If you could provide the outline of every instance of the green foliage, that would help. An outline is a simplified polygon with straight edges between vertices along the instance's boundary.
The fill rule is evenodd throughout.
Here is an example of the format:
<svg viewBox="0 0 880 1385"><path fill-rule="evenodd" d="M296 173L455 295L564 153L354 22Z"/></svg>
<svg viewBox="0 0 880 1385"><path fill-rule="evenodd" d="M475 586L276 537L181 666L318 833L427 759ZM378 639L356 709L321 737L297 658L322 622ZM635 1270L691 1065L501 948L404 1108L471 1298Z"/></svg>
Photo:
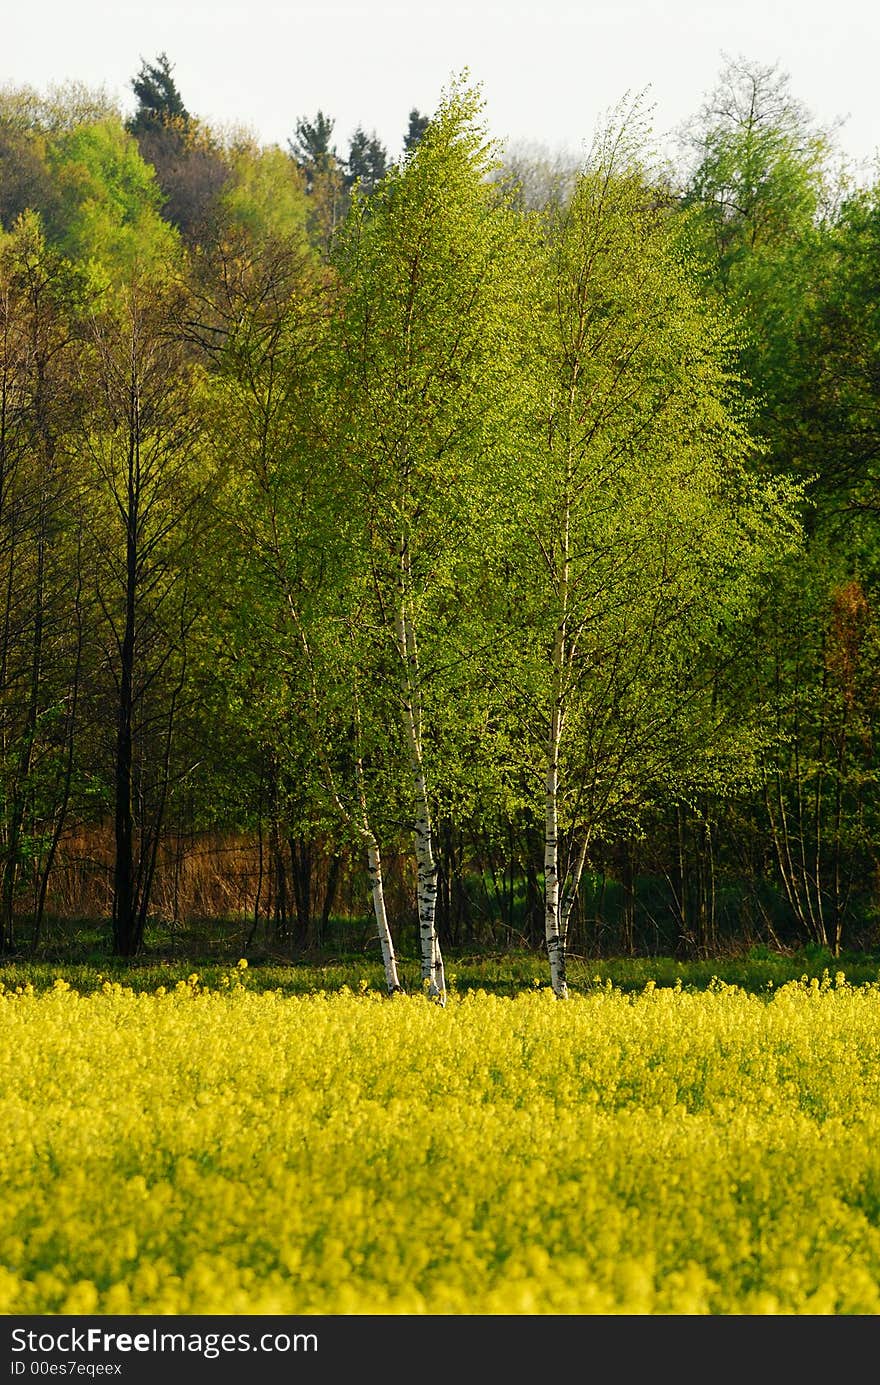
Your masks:
<svg viewBox="0 0 880 1385"><path fill-rule="evenodd" d="M319 109L313 122L301 117L297 122L295 139L288 142L290 153L303 178L309 201L308 223L312 240L325 256L329 255L333 240L344 216L347 205L344 173L336 148L331 143L334 121Z"/></svg>
<svg viewBox="0 0 880 1385"><path fill-rule="evenodd" d="M160 216L161 196L152 169L141 159L136 142L117 120L108 120L78 127L57 139L50 152L50 165L58 186L60 207L50 227L54 239L66 255L92 266L97 282L107 284L140 272L158 274L175 256L176 236Z"/></svg>
<svg viewBox="0 0 880 1385"><path fill-rule="evenodd" d="M834 148L828 135L816 130L779 70L741 63L730 64L692 139L699 156L686 199L692 208L712 279L745 329L739 361L755 406L755 425L765 440L765 468L803 480L806 546L795 562L783 565L767 587L753 635L741 651L746 677L730 667L721 681L722 695L751 703L773 734L754 814L764 817L781 883L802 934L822 946L841 947L843 918L854 899L865 896L871 868L874 697L871 691L876 668L875 411L878 323L873 288L876 232L875 195L870 189L852 193L833 173Z"/></svg>
<svg viewBox="0 0 880 1385"><path fill-rule="evenodd" d="M47 246L38 214L26 211L8 234L0 233L0 567L3 594L0 657L0 927L6 944L12 943L14 906L30 887L36 911L41 912L42 884L50 865L60 806L69 793L82 645L82 575L80 558L83 518L80 499L84 467L69 441L78 416L69 318L83 297L82 277Z"/></svg>
<svg viewBox="0 0 880 1385"><path fill-rule="evenodd" d="M0 227L11 228L19 216L29 210L43 213L52 208L57 197L49 168L46 137L33 129L19 129L6 117L0 120Z"/></svg>
<svg viewBox="0 0 880 1385"><path fill-rule="evenodd" d="M827 134L812 127L808 111L791 94L788 76L776 67L736 60L727 63L688 140L694 164L689 177L685 204L697 206L722 282L753 273L757 257L790 242L812 225L820 211L826 193L830 147Z"/></svg>
<svg viewBox="0 0 880 1385"><path fill-rule="evenodd" d="M880 315L875 288L877 256L880 251L880 201L877 187L854 192L844 200L835 219L806 241L801 251L804 284L798 318L794 320L786 378L778 385L772 379L766 387L779 420L772 433L781 457L809 479L819 507L813 522L833 526L835 537L875 569L876 537L874 531L880 450L880 431L877 424L877 345L880 340Z"/></svg>
<svg viewBox="0 0 880 1385"><path fill-rule="evenodd" d="M517 619L498 630L502 668L519 690L537 788L554 706L564 727L561 756L566 822L590 834L635 819L652 794L681 790L705 777L730 785L743 774L743 727L725 748L725 729L703 661L725 646L749 611L757 581L798 538L792 491L760 483L753 474L753 448L732 370L734 337L723 315L702 295L679 251L676 227L645 176L637 128L625 126L610 135L581 173L567 205L547 208L536 250L537 313L529 371L536 385L531 447L507 485L509 541L500 578L515 585Z"/></svg>
<svg viewBox="0 0 880 1385"><path fill-rule="evenodd" d="M304 242L307 210L302 179L289 158L278 147L262 148L252 146L236 148L230 157L231 177L220 198L219 217L224 228L240 228L245 231L254 246L263 246L267 240Z"/></svg>
<svg viewBox="0 0 880 1385"><path fill-rule="evenodd" d="M359 624L380 667L398 662L396 614L404 607L418 643L419 672L415 671L432 791L439 799L462 792L461 771L479 742L480 696L465 650L480 638L483 553L499 536L486 521L493 481L491 451L517 423L510 399L516 397L519 360L517 293L523 284L517 222L487 178L495 157L480 120L481 102L476 91L459 84L450 90L407 162L393 169L369 200L357 195L335 251L345 308L336 345L338 390L333 448L345 464L346 510L362 574ZM383 712L386 741L400 715L387 705ZM492 774L490 761L482 759L483 773Z"/></svg>

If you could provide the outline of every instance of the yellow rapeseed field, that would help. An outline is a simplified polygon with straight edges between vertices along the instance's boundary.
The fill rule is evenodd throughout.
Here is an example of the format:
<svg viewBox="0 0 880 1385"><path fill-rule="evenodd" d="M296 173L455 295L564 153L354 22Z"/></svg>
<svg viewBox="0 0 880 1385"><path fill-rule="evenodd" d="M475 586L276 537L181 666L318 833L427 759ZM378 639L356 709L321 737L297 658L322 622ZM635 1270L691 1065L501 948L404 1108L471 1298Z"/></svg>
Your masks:
<svg viewBox="0 0 880 1385"><path fill-rule="evenodd" d="M166 992L138 994L115 983L85 998L60 981L42 997L26 987L0 997L0 1312L10 1314L876 1314L880 1307L880 984L852 986L842 977L789 984L759 997L716 982L708 992L652 988L631 997L608 985L559 1003L540 988L511 999L480 992L451 997L444 1010L419 995L387 999L366 989L293 998L249 989L243 967L223 987L206 991L195 976Z"/></svg>

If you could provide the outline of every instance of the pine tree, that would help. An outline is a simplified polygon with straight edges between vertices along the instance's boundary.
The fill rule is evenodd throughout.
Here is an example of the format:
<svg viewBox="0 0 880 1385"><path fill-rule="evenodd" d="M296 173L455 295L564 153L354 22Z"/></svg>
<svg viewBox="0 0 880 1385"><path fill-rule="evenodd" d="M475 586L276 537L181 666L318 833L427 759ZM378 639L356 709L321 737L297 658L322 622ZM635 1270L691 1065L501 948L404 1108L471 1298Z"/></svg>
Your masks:
<svg viewBox="0 0 880 1385"><path fill-rule="evenodd" d="M191 118L172 75L173 66L163 51L152 65L143 60L139 73L131 80L131 87L138 101L138 108L128 125L130 132L138 136L157 126L181 125L185 127Z"/></svg>
<svg viewBox="0 0 880 1385"><path fill-rule="evenodd" d="M329 174L336 170L339 162L336 148L331 142L335 120L327 116L319 109L313 121L303 117L297 120L294 140L288 140L289 151L306 178L306 190L311 193L321 176Z"/></svg>
<svg viewBox="0 0 880 1385"><path fill-rule="evenodd" d="M374 131L369 137L362 126L358 126L351 138L348 158L346 162L347 170L345 180L348 189L358 185L362 192L369 193L373 192L386 173L388 165L387 151L378 139Z"/></svg>
<svg viewBox="0 0 880 1385"><path fill-rule="evenodd" d="M404 148L408 154L418 145L424 135L430 121L430 117L421 113L415 106L409 113L408 128L404 138Z"/></svg>

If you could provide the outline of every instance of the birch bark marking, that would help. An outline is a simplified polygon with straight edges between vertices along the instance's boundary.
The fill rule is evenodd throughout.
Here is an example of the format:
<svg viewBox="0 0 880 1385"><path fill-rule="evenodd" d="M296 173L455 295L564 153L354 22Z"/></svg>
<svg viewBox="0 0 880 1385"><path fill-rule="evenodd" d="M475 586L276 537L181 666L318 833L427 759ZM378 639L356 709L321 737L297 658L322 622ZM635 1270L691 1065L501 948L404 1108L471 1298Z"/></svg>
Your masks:
<svg viewBox="0 0 880 1385"><path fill-rule="evenodd" d="M367 836L368 858L368 872L374 912L385 972L387 990L392 994L402 991L397 970L397 964L386 910L380 854L378 844L374 835L369 831Z"/></svg>
<svg viewBox="0 0 880 1385"><path fill-rule="evenodd" d="M315 740L327 781L327 792L345 821L352 825L367 848L369 884L388 991L391 996L402 991L385 901L380 849L377 838L370 825L363 766L359 683L355 672L353 685L355 737L356 741L355 770L357 788L358 814L353 818L338 790L321 729L319 697L311 647L289 585L285 593L288 612L297 635L302 645L309 681ZM277 515L272 511L273 538L277 555L282 552L277 527Z"/></svg>
<svg viewBox="0 0 880 1385"><path fill-rule="evenodd" d="M562 899L560 917L560 930L564 940L567 940L569 922L574 902L577 896L586 860L589 844L589 833L586 831L576 861L574 869L567 877L562 892Z"/></svg>
<svg viewBox="0 0 880 1385"><path fill-rule="evenodd" d="M555 995L560 999L568 997L565 968L565 940L559 905L560 898L558 820L559 758L562 717L562 662L564 651L564 624L560 621L554 644L553 699L547 749L544 870L545 882L545 937L550 967L551 985Z"/></svg>
<svg viewBox="0 0 880 1385"><path fill-rule="evenodd" d="M396 957L386 907L380 848L375 834L370 826L363 777L363 763L359 752L355 764L358 787L359 817L353 820L332 782L332 775L324 755L325 766L328 770L329 790L333 800L346 820L352 824L366 846L367 852L369 885L388 992L391 996L404 990L399 978ZM356 720L359 724L359 709L356 708Z"/></svg>
<svg viewBox="0 0 880 1385"><path fill-rule="evenodd" d="M405 732L409 753L414 795L414 834L417 870L417 889L422 981L428 981L428 995L444 1006L446 993L444 967L436 931L436 906L438 886L438 868L433 851L432 830L421 744L421 718L416 704L417 690L418 659L413 620L408 601L410 588L406 544L401 541L401 583L396 615L396 636L402 667L402 700Z"/></svg>
<svg viewBox="0 0 880 1385"><path fill-rule="evenodd" d="M392 995L403 990L399 978L393 942L386 909L380 851L377 839L370 826L363 769L360 706L358 686L355 678L355 723L357 746L355 762L360 820L358 827L361 835L367 846L369 883L388 992Z"/></svg>

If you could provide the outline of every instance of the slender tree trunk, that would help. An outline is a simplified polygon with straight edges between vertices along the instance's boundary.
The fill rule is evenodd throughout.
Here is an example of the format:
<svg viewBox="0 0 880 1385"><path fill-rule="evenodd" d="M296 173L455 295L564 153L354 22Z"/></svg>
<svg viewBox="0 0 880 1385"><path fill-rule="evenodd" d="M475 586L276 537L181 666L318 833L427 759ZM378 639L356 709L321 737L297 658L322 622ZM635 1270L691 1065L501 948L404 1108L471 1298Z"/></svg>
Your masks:
<svg viewBox="0 0 880 1385"><path fill-rule="evenodd" d="M274 870L273 921L275 940L283 940L288 934L287 875L282 840L281 826L277 817L273 817L271 832L271 847Z"/></svg>
<svg viewBox="0 0 880 1385"><path fill-rule="evenodd" d="M632 843L628 840L624 842L621 874L622 896L622 919L623 949L628 956L635 956L635 902L634 867Z"/></svg>
<svg viewBox="0 0 880 1385"><path fill-rule="evenodd" d="M452 830L448 822L438 823L437 834L438 866L438 887L436 920L438 935L442 931L444 937L450 937L452 926L452 880L454 869Z"/></svg>
<svg viewBox="0 0 880 1385"><path fill-rule="evenodd" d="M497 864L490 833L485 833L485 855L480 857L481 880L488 874L491 891L485 890L488 903L497 910L502 928L507 925L506 912L504 871L503 858L499 867ZM494 938L494 926L491 916L488 924L490 935Z"/></svg>
<svg viewBox="0 0 880 1385"><path fill-rule="evenodd" d="M559 790L559 758L562 724L562 673L564 653L564 625L561 621L556 634L554 653L554 670L550 729L547 744L547 761L545 785L544 863L545 941L549 960L551 985L554 993L560 999L567 997L566 963L564 923L560 903L558 802Z"/></svg>
<svg viewBox="0 0 880 1385"><path fill-rule="evenodd" d="M2 928L5 949L11 950L14 945L14 922L15 888L19 871L19 854L24 824L30 774L37 728L43 659L44 587L45 565L45 500L41 498L38 522L36 583L28 706L21 748L16 769L11 812L8 830L7 850L2 889Z"/></svg>
<svg viewBox="0 0 880 1385"><path fill-rule="evenodd" d="M171 755L177 705L185 682L185 659L180 671L178 680L170 699L166 724L165 739L161 770L161 785L149 836L149 841L142 844L140 860L138 866L135 902L135 949L139 950L143 941L155 877L159 847L164 821L171 776Z"/></svg>
<svg viewBox="0 0 880 1385"><path fill-rule="evenodd" d="M404 991L399 978L393 941L387 915L379 844L369 822L362 754L362 743L359 688L355 680L354 695L355 732L356 740L355 771L359 814L356 826L367 848L368 872L371 897L385 973L386 985L389 995Z"/></svg>
<svg viewBox="0 0 880 1385"><path fill-rule="evenodd" d="M428 981L428 995L445 1004L445 973L436 928L437 866L433 851L431 821L428 805L426 784L423 770L420 765L414 769L414 782L416 815L414 832L417 864L417 894L422 967L422 979Z"/></svg>
<svg viewBox="0 0 880 1385"><path fill-rule="evenodd" d="M558 618L553 642L550 716L546 755L544 846L544 864L545 942L549 961L551 986L556 998L565 999L568 993L566 973L566 929L572 898L566 901L560 878L559 808L560 755L564 722L565 680L570 653L568 631L570 591L570 542L571 508L570 493L574 462L571 449L575 401L575 376L571 377L569 390L567 423L569 443L559 538L559 564L557 580Z"/></svg>
<svg viewBox="0 0 880 1385"><path fill-rule="evenodd" d="M326 753L326 747L320 736L319 700L308 640L300 620L292 593L286 592L288 609L293 625L302 644L310 677L311 702L315 716L315 729L330 796L343 818L357 833L367 848L369 881L378 937L382 954L388 992L392 995L403 990L399 980L396 958L386 908L379 845L370 825L363 768L359 690L356 673L354 683L355 771L358 806L358 813L352 814L335 786L335 776Z"/></svg>
<svg viewBox="0 0 880 1385"><path fill-rule="evenodd" d="M257 824L258 830L258 871L252 923L245 945L245 951L251 946L259 924L261 899L264 873L264 844L263 821L263 776L261 772L258 796Z"/></svg>
<svg viewBox="0 0 880 1385"><path fill-rule="evenodd" d="M131 957L136 949L132 790L134 679L137 576L137 533L138 525L136 475L136 442L132 436L128 466L128 507L126 517L126 576L124 629L120 652L120 665L117 722L114 823L115 849L113 884L113 929L114 953Z"/></svg>
<svg viewBox="0 0 880 1385"><path fill-rule="evenodd" d="M65 764L60 803L56 812L51 840L43 867L34 922L32 949L36 951L40 943L49 881L63 830L67 819L72 787L83 648L82 591L82 528L78 532L77 554L77 580L74 601L76 636L76 651L72 683L69 696L69 710L65 730Z"/></svg>
<svg viewBox="0 0 880 1385"><path fill-rule="evenodd" d="M526 860L525 865L525 929L529 944L536 947L540 945L543 935L543 899L538 874L532 854L537 858L537 849L532 839L532 833L527 833L525 841Z"/></svg>
<svg viewBox="0 0 880 1385"><path fill-rule="evenodd" d="M323 946L337 892L342 860L340 852L333 852L329 861L326 882L321 910L317 925L317 933L313 941L318 948Z"/></svg>
<svg viewBox="0 0 880 1385"><path fill-rule="evenodd" d="M310 939L312 919L312 843L301 835L298 839L291 833L288 838L291 867L291 883L296 918L295 941L304 948Z"/></svg>
<svg viewBox="0 0 880 1385"><path fill-rule="evenodd" d="M705 956L712 956L717 953L718 947L717 909L714 834L707 806L702 829L704 847L703 858L705 933Z"/></svg>
<svg viewBox="0 0 880 1385"><path fill-rule="evenodd" d="M413 785L415 850L417 867L417 893L422 981L427 983L429 996L445 1005L445 975L436 927L437 882L438 868L434 853L431 820L421 746L421 728L417 705L418 669L414 630L408 608L409 585L405 549L401 551L402 578L401 595L397 613L397 637L403 672L402 696L405 734L408 748Z"/></svg>
<svg viewBox="0 0 880 1385"><path fill-rule="evenodd" d="M691 928L691 909L690 888L683 813L680 805L676 805L675 813L678 892L678 936L675 955L687 957L692 954L694 938Z"/></svg>
<svg viewBox="0 0 880 1385"><path fill-rule="evenodd" d="M779 816L777 820L766 783L764 790L765 807L779 873L788 904L796 921L809 936L812 930L804 912L793 864L788 832L788 827L782 799L781 777L779 771L775 771Z"/></svg>
<svg viewBox="0 0 880 1385"><path fill-rule="evenodd" d="M573 908L578 898L579 891L588 852L590 839L589 833L585 831L575 862L574 868L567 877L562 892L562 899L560 920L563 937L567 939L569 924Z"/></svg>
<svg viewBox="0 0 880 1385"><path fill-rule="evenodd" d="M517 858L512 821L507 823L507 851L508 855L507 870L507 896L504 916L508 937L508 943L512 943L515 929L515 890Z"/></svg>
<svg viewBox="0 0 880 1385"><path fill-rule="evenodd" d="M399 978L395 953L386 910L380 852L375 836L367 829L368 874L374 914L383 961L387 989L390 995L403 991Z"/></svg>
<svg viewBox="0 0 880 1385"><path fill-rule="evenodd" d="M825 768L826 719L828 675L826 644L823 639L822 656L823 668L822 691L820 703L818 759L814 797L813 845L812 876L816 901L816 912L822 945L827 946L829 941L823 898L824 894L822 879L824 871L822 858L823 838L822 824L823 810L823 788Z"/></svg>
<svg viewBox="0 0 880 1385"><path fill-rule="evenodd" d="M172 947L180 924L181 904L181 889L186 837L184 830L184 806L180 804L177 811L174 838L174 857L173 864L171 926L170 930ZM192 805L187 819L191 826L193 820Z"/></svg>
<svg viewBox="0 0 880 1385"><path fill-rule="evenodd" d="M842 942L844 907L841 872L842 843L841 836L843 813L843 794L845 763L848 740L848 700L844 697L840 726L835 747L835 775L832 846L832 906L833 910L831 934L832 954L836 959L839 955Z"/></svg>

